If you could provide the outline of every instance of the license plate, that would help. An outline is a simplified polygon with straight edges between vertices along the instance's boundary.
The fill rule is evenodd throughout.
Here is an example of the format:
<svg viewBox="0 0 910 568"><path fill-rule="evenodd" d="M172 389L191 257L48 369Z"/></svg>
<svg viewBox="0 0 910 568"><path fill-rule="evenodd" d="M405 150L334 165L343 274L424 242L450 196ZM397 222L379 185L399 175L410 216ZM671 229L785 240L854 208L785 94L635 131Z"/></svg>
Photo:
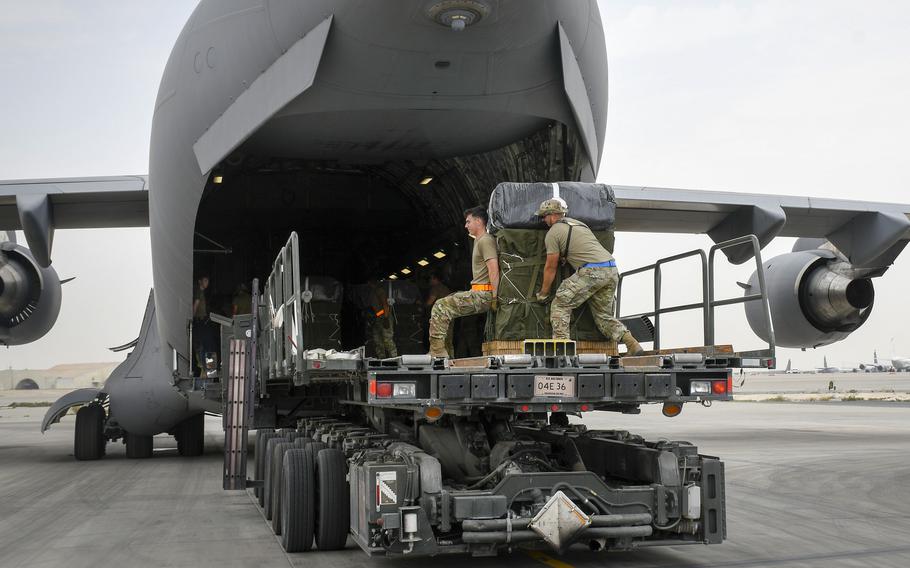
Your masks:
<svg viewBox="0 0 910 568"><path fill-rule="evenodd" d="M557 397L562 398L575 396L575 376L552 376L540 375L534 377L534 397Z"/></svg>

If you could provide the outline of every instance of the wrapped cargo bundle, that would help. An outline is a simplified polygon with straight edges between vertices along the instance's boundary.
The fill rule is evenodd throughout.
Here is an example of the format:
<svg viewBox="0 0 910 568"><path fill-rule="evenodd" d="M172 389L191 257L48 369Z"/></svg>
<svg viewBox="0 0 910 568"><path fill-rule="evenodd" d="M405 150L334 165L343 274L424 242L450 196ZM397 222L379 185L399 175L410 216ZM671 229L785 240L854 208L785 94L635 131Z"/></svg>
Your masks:
<svg viewBox="0 0 910 568"><path fill-rule="evenodd" d="M491 195L488 209L491 231L495 232L501 229L547 229L536 213L541 202L553 198L561 198L568 206L569 216L584 223L593 231L614 231L616 206L614 192L610 186L602 184L575 182L541 183L517 183L505 182L497 185Z"/></svg>
<svg viewBox="0 0 910 568"><path fill-rule="evenodd" d="M541 285L546 254L544 241L547 227L535 214L542 201L553 198L557 191L553 186L558 185L558 196L567 201L570 216L589 225L598 241L611 253L614 245L615 204L612 189L602 184L572 183L562 182L558 184L540 183L503 183L498 185L491 196L489 212L491 225L499 248L501 280L499 288L499 309L487 327L487 341L547 338L552 336L549 318L549 304L536 303L535 294ZM576 340L601 341L606 340L596 326L589 308L585 304L574 311L572 316L571 337ZM554 294L564 276L569 276L571 268L559 269L552 288Z"/></svg>
<svg viewBox="0 0 910 568"><path fill-rule="evenodd" d="M301 276L301 297L304 349L320 348L341 350L341 317L343 294L343 287L340 282L330 277L320 276Z"/></svg>
<svg viewBox="0 0 910 568"><path fill-rule="evenodd" d="M420 291L417 285L409 281L396 280L386 282L387 292L394 323L394 338L399 355L426 353L427 349L424 345L424 339L427 316L424 311Z"/></svg>

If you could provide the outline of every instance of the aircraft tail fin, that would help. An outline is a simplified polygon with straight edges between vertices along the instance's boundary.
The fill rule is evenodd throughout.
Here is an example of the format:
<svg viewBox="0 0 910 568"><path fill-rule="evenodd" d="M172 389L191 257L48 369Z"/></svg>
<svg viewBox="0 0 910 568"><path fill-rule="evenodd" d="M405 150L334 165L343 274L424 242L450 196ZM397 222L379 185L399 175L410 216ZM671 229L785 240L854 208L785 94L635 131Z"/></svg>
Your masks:
<svg viewBox="0 0 910 568"><path fill-rule="evenodd" d="M787 366L785 372L790 372L791 370L791 361L789 358L788 361Z"/></svg>

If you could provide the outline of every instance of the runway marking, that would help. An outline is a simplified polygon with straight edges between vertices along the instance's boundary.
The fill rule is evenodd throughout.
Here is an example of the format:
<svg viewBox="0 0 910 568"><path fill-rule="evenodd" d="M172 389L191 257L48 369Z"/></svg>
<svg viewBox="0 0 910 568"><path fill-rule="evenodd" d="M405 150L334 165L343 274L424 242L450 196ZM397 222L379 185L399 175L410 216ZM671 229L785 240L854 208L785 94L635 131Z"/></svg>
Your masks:
<svg viewBox="0 0 910 568"><path fill-rule="evenodd" d="M574 568L571 564L555 559L544 553L539 551L527 551L526 554L535 560L551 567L552 568Z"/></svg>
<svg viewBox="0 0 910 568"><path fill-rule="evenodd" d="M722 561L715 563L683 564L678 568L707 568L744 567L786 564L796 562L803 562L817 560L830 560L870 556L900 554L910 552L910 546L899 546L848 551L790 556L785 557L735 561Z"/></svg>

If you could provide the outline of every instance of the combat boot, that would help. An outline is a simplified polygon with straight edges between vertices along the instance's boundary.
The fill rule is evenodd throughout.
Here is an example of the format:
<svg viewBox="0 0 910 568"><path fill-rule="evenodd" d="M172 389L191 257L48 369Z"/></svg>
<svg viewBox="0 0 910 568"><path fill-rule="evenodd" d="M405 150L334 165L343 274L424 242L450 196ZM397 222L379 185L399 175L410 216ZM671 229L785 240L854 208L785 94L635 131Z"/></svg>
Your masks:
<svg viewBox="0 0 910 568"><path fill-rule="evenodd" d="M436 357L449 357L446 346L446 342L444 338L430 337L430 350L429 355Z"/></svg>
<svg viewBox="0 0 910 568"><path fill-rule="evenodd" d="M642 355L644 351L639 343L629 331L627 330L623 335L620 340L627 348L627 356L635 356Z"/></svg>

